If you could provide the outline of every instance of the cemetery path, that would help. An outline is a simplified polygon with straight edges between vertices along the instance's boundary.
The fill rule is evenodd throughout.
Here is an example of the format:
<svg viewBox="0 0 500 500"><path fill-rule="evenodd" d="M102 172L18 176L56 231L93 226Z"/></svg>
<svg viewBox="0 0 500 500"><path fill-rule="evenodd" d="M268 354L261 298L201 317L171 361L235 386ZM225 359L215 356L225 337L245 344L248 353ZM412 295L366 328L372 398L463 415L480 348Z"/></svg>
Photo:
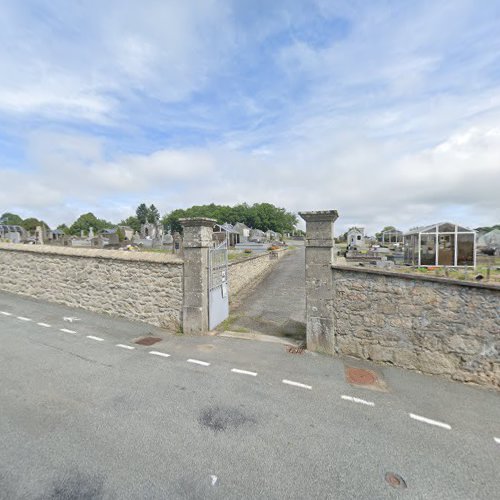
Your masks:
<svg viewBox="0 0 500 500"><path fill-rule="evenodd" d="M249 331L284 337L300 341L305 341L305 248L302 242L298 242L295 249L288 252L265 278L236 305L232 312L230 330L244 332Z"/></svg>

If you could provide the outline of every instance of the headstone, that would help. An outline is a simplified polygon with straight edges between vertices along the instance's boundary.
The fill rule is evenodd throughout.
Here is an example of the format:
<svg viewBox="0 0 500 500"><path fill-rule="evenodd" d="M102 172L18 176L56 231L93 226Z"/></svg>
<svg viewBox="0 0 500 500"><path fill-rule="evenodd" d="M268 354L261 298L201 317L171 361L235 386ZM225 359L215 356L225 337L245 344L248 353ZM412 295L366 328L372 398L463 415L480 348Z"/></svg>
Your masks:
<svg viewBox="0 0 500 500"><path fill-rule="evenodd" d="M43 230L41 226L37 226L35 232L35 237L38 244L44 244Z"/></svg>

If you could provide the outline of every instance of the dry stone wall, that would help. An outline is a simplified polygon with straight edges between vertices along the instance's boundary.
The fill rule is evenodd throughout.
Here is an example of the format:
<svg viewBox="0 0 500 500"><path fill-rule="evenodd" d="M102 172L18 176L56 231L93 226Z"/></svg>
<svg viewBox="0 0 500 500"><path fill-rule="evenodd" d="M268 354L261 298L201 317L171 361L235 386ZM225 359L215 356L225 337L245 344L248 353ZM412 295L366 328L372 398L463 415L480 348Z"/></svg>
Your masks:
<svg viewBox="0 0 500 500"><path fill-rule="evenodd" d="M175 257L162 254L137 253L107 250L81 249L72 248L0 244L0 289L70 306L79 307L96 312L110 314L144 322L170 329L177 329L181 323L183 298L183 262Z"/></svg>
<svg viewBox="0 0 500 500"><path fill-rule="evenodd" d="M237 262L231 262L228 267L229 269L229 282L230 298L233 297L249 286L261 280L274 265L284 254L285 250L278 250L274 252L274 256L267 252L261 255L253 257Z"/></svg>
<svg viewBox="0 0 500 500"><path fill-rule="evenodd" d="M362 270L358 268L333 266L333 285L332 310L336 351L340 353L421 371L425 373L445 375L456 380L478 383L500 389L500 287L461 282L439 278L417 277L377 270Z"/></svg>

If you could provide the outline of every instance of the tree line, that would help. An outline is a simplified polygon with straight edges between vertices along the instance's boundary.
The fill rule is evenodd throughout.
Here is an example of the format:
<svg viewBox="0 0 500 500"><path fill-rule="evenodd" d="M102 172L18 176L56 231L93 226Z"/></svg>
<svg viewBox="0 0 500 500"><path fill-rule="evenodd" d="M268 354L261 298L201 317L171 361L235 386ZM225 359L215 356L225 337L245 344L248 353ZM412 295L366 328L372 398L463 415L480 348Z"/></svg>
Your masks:
<svg viewBox="0 0 500 500"><path fill-rule="evenodd" d="M213 218L220 224L241 222L252 228L259 229L263 231L271 230L280 233L293 232L298 221L296 215L283 208L277 207L269 203L258 203L251 205L244 203L232 206L211 204L207 205L198 205L185 209L177 209L161 217L160 213L154 204L141 203L136 209L135 214L130 216L116 224L97 217L91 212L80 215L71 225L61 224L56 228L68 235L78 235L83 231L86 235L92 226L95 234L105 229L117 228L119 226L129 226L135 231L140 231L141 226L146 223L157 224L162 224L167 231L176 232L182 232L182 228L179 222L180 218L199 217ZM28 231L34 231L38 225L47 228L47 224L42 220L32 217L25 219L16 214L6 212L0 216L1 224L21 226Z"/></svg>

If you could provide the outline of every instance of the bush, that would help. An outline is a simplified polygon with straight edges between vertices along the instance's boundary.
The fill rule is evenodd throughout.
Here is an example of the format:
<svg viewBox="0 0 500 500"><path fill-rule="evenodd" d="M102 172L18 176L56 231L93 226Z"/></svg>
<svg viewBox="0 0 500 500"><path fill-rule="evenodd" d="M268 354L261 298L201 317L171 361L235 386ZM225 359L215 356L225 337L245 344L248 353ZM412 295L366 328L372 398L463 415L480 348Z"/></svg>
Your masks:
<svg viewBox="0 0 500 500"><path fill-rule="evenodd" d="M250 249L245 249L244 252L246 254L251 254L252 252L252 250Z"/></svg>

